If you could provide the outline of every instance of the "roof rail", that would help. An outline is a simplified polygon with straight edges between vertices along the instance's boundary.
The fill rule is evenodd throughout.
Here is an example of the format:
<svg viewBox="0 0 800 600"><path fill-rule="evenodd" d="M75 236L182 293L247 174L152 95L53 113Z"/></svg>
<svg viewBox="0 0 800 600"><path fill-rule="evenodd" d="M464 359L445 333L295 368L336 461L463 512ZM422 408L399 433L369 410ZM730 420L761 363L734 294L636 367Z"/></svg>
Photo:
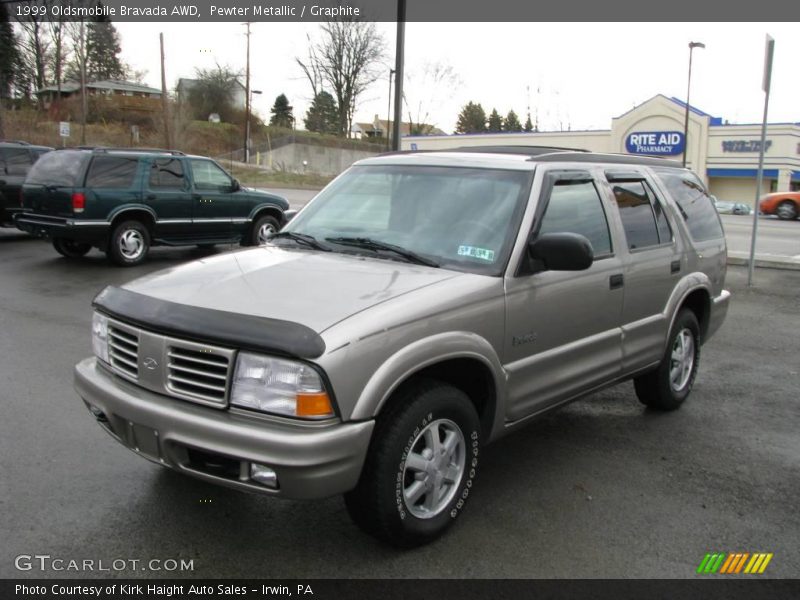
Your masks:
<svg viewBox="0 0 800 600"><path fill-rule="evenodd" d="M504 154L513 154L533 156L563 152L571 152L584 153L589 151L584 149L552 146L524 145L495 145L491 146L467 146L442 150L446 152L468 152L481 153Z"/></svg>
<svg viewBox="0 0 800 600"><path fill-rule="evenodd" d="M600 153L588 152L556 152L533 157L528 160L539 162L560 162L564 161L575 162L601 162L615 164L619 164L652 166L685 168L680 162L662 158L621 154Z"/></svg>
<svg viewBox="0 0 800 600"><path fill-rule="evenodd" d="M119 152L142 153L154 153L169 154L179 156L185 156L184 152L177 150L154 148L137 147L133 148L127 147L101 147L92 148L98 152Z"/></svg>
<svg viewBox="0 0 800 600"><path fill-rule="evenodd" d="M20 140L10 140L0 139L0 143L14 144L26 146L32 145L28 142Z"/></svg>

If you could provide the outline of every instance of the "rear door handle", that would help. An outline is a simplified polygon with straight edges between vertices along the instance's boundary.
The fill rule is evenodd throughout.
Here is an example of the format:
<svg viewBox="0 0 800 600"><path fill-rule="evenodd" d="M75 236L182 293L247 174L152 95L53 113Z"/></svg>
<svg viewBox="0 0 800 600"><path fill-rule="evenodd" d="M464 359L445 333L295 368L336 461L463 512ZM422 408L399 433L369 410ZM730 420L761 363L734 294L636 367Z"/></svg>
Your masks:
<svg viewBox="0 0 800 600"><path fill-rule="evenodd" d="M154 194L150 194L145 198L148 200L154 200L158 197Z"/></svg>
<svg viewBox="0 0 800 600"><path fill-rule="evenodd" d="M679 272L681 268L681 262L680 260L676 260L671 262L670 266L670 270L671 274L674 274Z"/></svg>
<svg viewBox="0 0 800 600"><path fill-rule="evenodd" d="M622 288L624 284L624 278L623 274L616 274L610 276L609 281L609 286L611 290L615 289Z"/></svg>

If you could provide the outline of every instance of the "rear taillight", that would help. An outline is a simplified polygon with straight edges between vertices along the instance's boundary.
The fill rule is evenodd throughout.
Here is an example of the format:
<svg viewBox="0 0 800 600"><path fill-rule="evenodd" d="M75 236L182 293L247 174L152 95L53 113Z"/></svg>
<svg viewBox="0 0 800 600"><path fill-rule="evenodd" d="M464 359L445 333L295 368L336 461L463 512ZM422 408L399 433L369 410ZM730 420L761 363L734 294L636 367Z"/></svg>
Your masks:
<svg viewBox="0 0 800 600"><path fill-rule="evenodd" d="M75 213L80 213L84 211L85 205L85 194L77 192L72 194L72 208Z"/></svg>

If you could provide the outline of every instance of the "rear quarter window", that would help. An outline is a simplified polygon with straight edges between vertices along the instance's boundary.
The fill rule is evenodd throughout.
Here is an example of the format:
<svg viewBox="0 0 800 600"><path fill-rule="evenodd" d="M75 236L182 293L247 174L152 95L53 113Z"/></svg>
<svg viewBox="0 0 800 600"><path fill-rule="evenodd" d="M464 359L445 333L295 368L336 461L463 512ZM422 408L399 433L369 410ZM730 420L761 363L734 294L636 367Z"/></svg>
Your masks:
<svg viewBox="0 0 800 600"><path fill-rule="evenodd" d="M133 186L133 182L137 171L138 163L138 159L132 158L113 156L95 156L92 160L86 182L86 187L111 188L128 189Z"/></svg>
<svg viewBox="0 0 800 600"><path fill-rule="evenodd" d="M692 172L676 171L671 171L656 169L657 175L675 201L694 241L705 241L724 237L723 229L712 199L698 178Z"/></svg>
<svg viewBox="0 0 800 600"><path fill-rule="evenodd" d="M89 157L87 153L71 151L53 151L45 154L35 162L27 176L25 183L67 187L74 187L78 185L82 175L84 167Z"/></svg>

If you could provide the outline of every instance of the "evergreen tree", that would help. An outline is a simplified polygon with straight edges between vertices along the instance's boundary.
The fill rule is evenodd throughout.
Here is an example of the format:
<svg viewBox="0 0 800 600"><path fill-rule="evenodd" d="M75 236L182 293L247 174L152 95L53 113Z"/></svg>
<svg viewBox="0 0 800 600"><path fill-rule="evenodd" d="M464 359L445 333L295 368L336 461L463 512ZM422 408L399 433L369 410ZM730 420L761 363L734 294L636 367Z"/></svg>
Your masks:
<svg viewBox="0 0 800 600"><path fill-rule="evenodd" d="M532 132L533 130L533 125L531 119L530 113L528 113L526 121L524 125L524 131L527 132Z"/></svg>
<svg viewBox="0 0 800 600"><path fill-rule="evenodd" d="M516 113L512 110L510 110L504 121L503 128L505 131L512 132L522 132L522 126Z"/></svg>
<svg viewBox="0 0 800 600"><path fill-rule="evenodd" d="M11 89L14 83L19 60L19 54L17 42L9 16L6 3L0 3L0 98L8 98L11 94Z"/></svg>
<svg viewBox="0 0 800 600"><path fill-rule="evenodd" d="M486 131L486 115L484 110L480 104L470 102L463 107L458 119L456 129L456 133L481 133Z"/></svg>
<svg viewBox="0 0 800 600"><path fill-rule="evenodd" d="M501 132L503 128L503 122L502 118L499 114L496 109L493 109L488 119L488 132Z"/></svg>
<svg viewBox="0 0 800 600"><path fill-rule="evenodd" d="M284 94L280 94L276 99L270 112L272 116L269 123L272 126L287 128L292 128L294 121L293 108L289 103L288 99Z"/></svg>
<svg viewBox="0 0 800 600"><path fill-rule="evenodd" d="M338 131L339 127L338 122L338 112L334 98L330 93L321 90L314 98L310 107L305 116L304 123L306 130L319 133L335 135Z"/></svg>
<svg viewBox="0 0 800 600"><path fill-rule="evenodd" d="M121 50L119 34L115 27L107 17L99 17L96 21L87 23L86 44L86 75L87 81L106 80L125 80L128 71L119 56Z"/></svg>

